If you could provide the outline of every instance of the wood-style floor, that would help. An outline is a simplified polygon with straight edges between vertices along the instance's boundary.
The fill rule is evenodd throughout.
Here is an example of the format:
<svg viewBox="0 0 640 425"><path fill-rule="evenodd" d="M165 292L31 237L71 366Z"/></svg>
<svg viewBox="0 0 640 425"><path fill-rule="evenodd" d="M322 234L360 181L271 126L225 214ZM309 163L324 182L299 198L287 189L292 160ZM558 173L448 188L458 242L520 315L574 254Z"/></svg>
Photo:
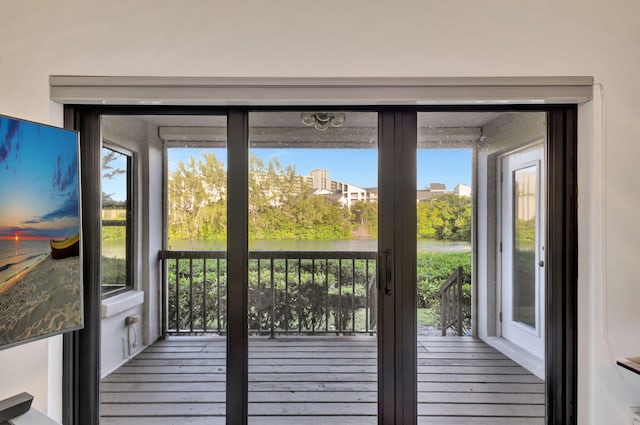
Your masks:
<svg viewBox="0 0 640 425"><path fill-rule="evenodd" d="M284 337L273 339L252 337L250 341L249 370L249 424L332 424L336 425L377 424L376 337ZM500 353L482 342L468 337L418 337L418 424L497 425L544 424L544 383ZM103 380L102 386L101 425L208 425L225 423L225 365L226 347L224 339L187 341L175 339L156 343Z"/></svg>

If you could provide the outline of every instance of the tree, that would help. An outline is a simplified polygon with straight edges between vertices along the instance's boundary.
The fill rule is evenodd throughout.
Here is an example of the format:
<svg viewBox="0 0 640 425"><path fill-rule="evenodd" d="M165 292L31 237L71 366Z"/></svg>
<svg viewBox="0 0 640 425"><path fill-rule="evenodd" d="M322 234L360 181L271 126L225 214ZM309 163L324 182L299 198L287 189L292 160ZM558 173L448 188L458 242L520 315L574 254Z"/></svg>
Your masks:
<svg viewBox="0 0 640 425"><path fill-rule="evenodd" d="M418 237L423 238L428 238L470 241L471 235L471 199L468 197L460 196L453 194L443 194L434 196L431 200L418 203Z"/></svg>
<svg viewBox="0 0 640 425"><path fill-rule="evenodd" d="M378 223L378 204L375 202L358 201L352 204L350 212L351 212L351 220L354 225L354 227L363 229L373 236L377 235Z"/></svg>
<svg viewBox="0 0 640 425"><path fill-rule="evenodd" d="M202 159L190 158L188 163L178 163L175 171L168 174L169 237L179 239L201 239L222 240L226 239L226 224L227 220L226 207L226 172L224 164L212 153L203 153Z"/></svg>
<svg viewBox="0 0 640 425"><path fill-rule="evenodd" d="M266 163L252 153L249 159L249 235L251 239L288 239L317 240L347 239L352 237L354 229L363 229L371 235L377 234L377 203L359 201L353 204L350 209L344 208L331 196L315 195L293 166L284 166L275 158ZM227 226L226 184L227 176L224 164L212 153L205 153L198 159L191 157L186 163L178 162L175 171L169 173L168 182L169 239L213 240L226 240ZM420 202L417 207L418 227L418 237L470 241L471 233L471 199L453 194L440 194L426 202Z"/></svg>
<svg viewBox="0 0 640 425"><path fill-rule="evenodd" d="M118 160L117 155L123 156L122 154L107 148L102 149L103 154L101 159L102 165L102 178L105 179L111 180L118 176L126 173L126 169L118 168L113 165L113 161ZM114 193L107 193L103 191L102 194L102 206L114 208L126 206L126 201L117 201L113 199Z"/></svg>
<svg viewBox="0 0 640 425"><path fill-rule="evenodd" d="M314 195L310 188L292 166L283 167L277 159L273 159L265 166L263 161L251 154L250 161L249 221L250 239L342 239L351 237L352 227L347 215L336 202L327 197Z"/></svg>
<svg viewBox="0 0 640 425"><path fill-rule="evenodd" d="M252 154L249 161L249 232L251 239L343 239L351 237L352 228L347 210L343 210L338 203L327 197L313 195L312 190L292 166L283 167L275 157L266 164L259 158ZM177 239L226 240L226 173L223 163L212 153L205 153L201 159L190 158L187 163L178 163L175 170L168 177L169 237Z"/></svg>

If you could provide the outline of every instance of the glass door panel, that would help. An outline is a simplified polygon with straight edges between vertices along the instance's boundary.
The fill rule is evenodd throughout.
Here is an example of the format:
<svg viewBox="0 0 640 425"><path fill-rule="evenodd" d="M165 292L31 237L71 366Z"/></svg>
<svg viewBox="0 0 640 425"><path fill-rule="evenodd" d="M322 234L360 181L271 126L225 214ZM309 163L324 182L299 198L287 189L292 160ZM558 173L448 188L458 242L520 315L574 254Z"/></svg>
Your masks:
<svg viewBox="0 0 640 425"><path fill-rule="evenodd" d="M227 142L226 117L222 116L177 117L159 127L158 133L166 145L167 201L167 248L165 260L167 269L167 317L166 334L176 336L168 341L167 351L173 351L171 360L183 376L178 387L186 385L181 394L189 396L183 402L172 405L180 412L184 410L211 423L224 422L226 411L225 403L227 342Z"/></svg>
<svg viewBox="0 0 640 425"><path fill-rule="evenodd" d="M455 392L463 390L454 375L460 366L468 363L471 355L465 353L473 343L462 340L457 336L471 334L471 302L470 283L472 256L471 236L472 232L472 165L473 145L460 136L461 131L453 125L462 124L461 116L456 114L418 113L418 138L416 194L417 236L416 258L417 262L417 384L418 424L442 423L451 415L454 420L450 423L464 423L455 418L461 406L450 402L463 403L466 396L462 393L457 401Z"/></svg>
<svg viewBox="0 0 640 425"><path fill-rule="evenodd" d="M307 112L252 112L249 116L249 255L248 298L249 356L249 423L344 423L355 420L375 424L377 413L377 287L376 283L377 237L378 134L376 113L311 111Z"/></svg>
<svg viewBox="0 0 640 425"><path fill-rule="evenodd" d="M520 144L545 136L544 113L484 112L418 112L417 188L416 192L417 236L417 394L418 424L453 423L545 423L544 382L527 369L509 340L499 337L502 317L511 322L517 320L519 327L535 328L540 316L536 311L540 294L531 283L538 266L532 260L536 216L534 187L540 172L530 165L509 171L509 198L504 205L520 219L508 219L500 206L501 154ZM512 293L501 292L496 284L506 263L500 249L513 253L514 275ZM509 245L499 241L501 229L509 229ZM514 305L506 317L501 306L500 299Z"/></svg>
<svg viewBox="0 0 640 425"><path fill-rule="evenodd" d="M107 299L103 300L102 343L101 424L139 423L183 423L186 419L205 423L224 423L226 415L225 397L227 345L226 272L227 209L226 198L227 193L226 116L153 115L103 116L102 132L107 148L103 152L103 257L102 261L103 291L105 296L117 289L116 303L132 304L130 309L105 315ZM157 260L155 256L158 251L162 266L157 275L146 275ZM164 238L156 230L164 218L166 225ZM158 334L167 336L144 348L145 339L157 340ZM161 171L164 162L167 186L161 186ZM129 263L134 264L129 275L122 270ZM131 159L142 158L140 167ZM129 178L129 187L125 183L125 176ZM126 157L124 149L132 154Z"/></svg>
<svg viewBox="0 0 640 425"><path fill-rule="evenodd" d="M502 231L502 311L503 315L502 330L503 337L528 351L542 361L544 357L544 316L542 308L544 296L544 247L542 230L544 225L542 210L543 201L541 180L543 163L543 146L539 145L506 155L502 160L503 173L502 196L502 210L503 214Z"/></svg>
<svg viewBox="0 0 640 425"><path fill-rule="evenodd" d="M513 197L514 201L513 216L513 270L512 320L523 324L533 329L537 328L538 319L537 306L539 305L536 294L536 279L537 265L535 261L536 247L536 227L537 193L538 169L537 164L513 171Z"/></svg>

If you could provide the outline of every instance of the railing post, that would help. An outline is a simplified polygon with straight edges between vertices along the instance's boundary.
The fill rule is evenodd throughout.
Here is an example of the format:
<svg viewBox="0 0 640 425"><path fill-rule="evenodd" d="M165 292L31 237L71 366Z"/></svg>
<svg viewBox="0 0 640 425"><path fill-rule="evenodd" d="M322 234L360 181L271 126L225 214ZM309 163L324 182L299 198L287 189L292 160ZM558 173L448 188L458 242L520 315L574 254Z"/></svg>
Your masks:
<svg viewBox="0 0 640 425"><path fill-rule="evenodd" d="M179 285L180 275L180 260L176 258L176 315L176 333L180 333L180 300L179 291L180 283Z"/></svg>
<svg viewBox="0 0 640 425"><path fill-rule="evenodd" d="M285 307L283 308L288 309L289 307L289 292L288 287L289 267L289 260L285 258L285 280L284 278L285 286L285 304L284 302ZM289 314L285 314L285 333L288 333L289 327Z"/></svg>
<svg viewBox="0 0 640 425"><path fill-rule="evenodd" d="M208 294L207 287L207 260L203 258L203 279L202 286L203 290L202 321L202 328L204 333L208 332L207 331L207 298Z"/></svg>
<svg viewBox="0 0 640 425"><path fill-rule="evenodd" d="M311 259L311 284L314 291L315 291L316 286L315 277L315 259ZM314 323L314 327L313 331L315 334L315 321ZM318 300L318 305L320 305L321 300Z"/></svg>
<svg viewBox="0 0 640 425"><path fill-rule="evenodd" d="M161 292L161 301L162 305L161 312L162 315L161 320L162 325L161 334L163 338L167 336L169 311L168 313L168 272L169 274L168 265L168 261L161 255L159 255L160 262L161 266L162 277L161 284L162 289Z"/></svg>
<svg viewBox="0 0 640 425"><path fill-rule="evenodd" d="M462 336L462 306L463 302L462 297L463 293L462 289L463 285L463 268L459 266L458 270L457 285L458 292L457 297L457 330L458 336Z"/></svg>
<svg viewBox="0 0 640 425"><path fill-rule="evenodd" d="M257 315L258 335L262 334L261 333L262 327L262 300L261 277L261 262L259 257L257 260L257 302L258 306L257 311Z"/></svg>
<svg viewBox="0 0 640 425"><path fill-rule="evenodd" d="M365 318L365 332L369 332L369 316L370 312L369 307L370 302L369 297L370 288L369 287L369 261L368 258L365 262Z"/></svg>
<svg viewBox="0 0 640 425"><path fill-rule="evenodd" d="M342 318L341 314L342 306L342 259L338 259L338 302L337 321L338 333L339 336L339 332L342 331Z"/></svg>
<svg viewBox="0 0 640 425"><path fill-rule="evenodd" d="M448 304L448 288L443 291L441 298L441 318L442 336L446 336L446 330L448 325L446 320L447 316L447 311L449 307Z"/></svg>
<svg viewBox="0 0 640 425"><path fill-rule="evenodd" d="M356 303L355 294L356 290L355 275L355 259L352 259L352 295L351 299L352 303L352 333L355 333L355 319Z"/></svg>
<svg viewBox="0 0 640 425"><path fill-rule="evenodd" d="M220 291L221 287L220 282L220 259L218 258L216 262L216 273L217 281L216 279L217 293L217 306L216 310L217 314L217 329L219 335L221 330L220 324L221 320L221 298Z"/></svg>
<svg viewBox="0 0 640 425"><path fill-rule="evenodd" d="M463 312L462 308L463 302L463 284L464 268L459 266L440 287L441 305L442 336L446 336L446 330L455 324L458 336L462 336L463 330L462 324L463 322Z"/></svg>
<svg viewBox="0 0 640 425"><path fill-rule="evenodd" d="M194 329L193 306L193 300L194 302L193 293L193 259L189 259L189 304L189 321L190 323L189 328L191 333L193 333Z"/></svg>
<svg viewBox="0 0 640 425"><path fill-rule="evenodd" d="M298 299L300 299L300 290L302 286L302 281L301 276L302 278L301 269L302 265L301 258L298 258L298 270L297 289ZM301 322L300 317L298 314L297 318L299 331L302 332L302 320ZM316 332L315 331L315 324L312 319L312 333ZM287 312L291 312L291 310L288 305L288 298L287 300ZM292 317L291 313L290 315L288 316Z"/></svg>
<svg viewBox="0 0 640 425"><path fill-rule="evenodd" d="M271 315L270 334L270 338L275 338L275 330L274 326L275 316L275 292L276 294L275 287L274 264L274 258L272 257L270 261L270 280L272 296L271 309Z"/></svg>
<svg viewBox="0 0 640 425"><path fill-rule="evenodd" d="M328 258L325 258L325 332L328 333L329 327L329 314L330 308L329 285L329 262Z"/></svg>

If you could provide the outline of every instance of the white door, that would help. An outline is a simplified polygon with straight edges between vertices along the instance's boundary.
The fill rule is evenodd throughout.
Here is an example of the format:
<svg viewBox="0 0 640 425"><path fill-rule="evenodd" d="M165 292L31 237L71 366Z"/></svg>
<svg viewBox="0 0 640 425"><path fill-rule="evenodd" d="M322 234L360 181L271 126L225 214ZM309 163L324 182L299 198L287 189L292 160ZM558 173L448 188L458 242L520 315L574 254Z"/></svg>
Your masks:
<svg viewBox="0 0 640 425"><path fill-rule="evenodd" d="M544 359L544 323L545 319L544 304L545 295L544 274L544 210L544 154L543 145L538 145L504 156L502 160L502 218L501 222L502 262L502 315L502 336L540 359Z"/></svg>

